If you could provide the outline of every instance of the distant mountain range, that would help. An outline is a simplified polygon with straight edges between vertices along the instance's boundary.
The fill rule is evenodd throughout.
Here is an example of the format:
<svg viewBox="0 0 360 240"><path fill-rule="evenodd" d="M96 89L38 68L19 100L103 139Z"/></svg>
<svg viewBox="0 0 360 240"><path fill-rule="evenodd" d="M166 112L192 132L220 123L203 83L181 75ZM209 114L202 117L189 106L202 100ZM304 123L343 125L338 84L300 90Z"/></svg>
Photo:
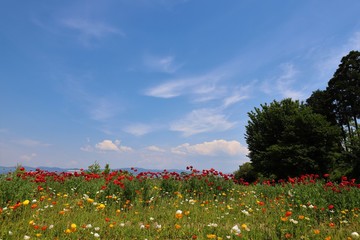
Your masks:
<svg viewBox="0 0 360 240"><path fill-rule="evenodd" d="M54 172L68 172L72 171L81 170L78 168L69 168L49 167L41 167L43 166L38 167L34 167L22 166L24 167L26 171L35 171L36 169L40 169L45 171ZM143 172L162 172L165 170L154 169L134 168L120 168L116 169L111 169L111 171L117 170L121 170L130 172L135 174ZM0 174L9 173L7 172L12 172L17 169L15 168L17 167L8 167L0 166ZM185 170L173 169L167 169L168 172L178 172L176 173L189 172ZM136 173L134 170L132 169L136 169Z"/></svg>

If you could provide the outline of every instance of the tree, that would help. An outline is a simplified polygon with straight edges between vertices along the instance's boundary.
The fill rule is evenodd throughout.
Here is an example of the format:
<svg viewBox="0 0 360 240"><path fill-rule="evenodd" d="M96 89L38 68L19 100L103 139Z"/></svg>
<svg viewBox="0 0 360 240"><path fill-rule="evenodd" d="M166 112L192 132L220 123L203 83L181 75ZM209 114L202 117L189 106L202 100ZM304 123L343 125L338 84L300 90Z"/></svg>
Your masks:
<svg viewBox="0 0 360 240"><path fill-rule="evenodd" d="M305 173L326 173L331 170L336 157L336 153L339 152L338 145L340 134L339 129L328 122L324 116L314 113L311 108L302 103L289 99L285 99L280 102L274 101L269 105L265 104L248 113L250 119L246 128L245 138L250 152L249 155L254 171L266 176L274 175L278 178L285 178L289 176L298 176Z"/></svg>
<svg viewBox="0 0 360 240"><path fill-rule="evenodd" d="M253 167L250 162L246 162L240 166L238 170L234 172L234 175L235 179L239 180L243 179L241 180L248 182L253 182L257 180L257 176L256 172L255 172Z"/></svg>
<svg viewBox="0 0 360 240"><path fill-rule="evenodd" d="M360 119L360 52L356 51L351 51L348 55L342 58L341 63L338 68L334 74L333 78L328 82L328 86L326 90L330 96L338 122L340 126L346 126L350 141L353 136L354 132L359 129L357 119ZM354 129L351 125L352 121L354 124Z"/></svg>
<svg viewBox="0 0 360 240"><path fill-rule="evenodd" d="M327 121L328 121L333 125L337 125L336 116L333 110L334 108L333 101L330 96L329 92L325 90L321 90L317 89L319 90L314 91L310 97L306 100L306 105L311 107L314 113L317 113L322 115L326 117Z"/></svg>

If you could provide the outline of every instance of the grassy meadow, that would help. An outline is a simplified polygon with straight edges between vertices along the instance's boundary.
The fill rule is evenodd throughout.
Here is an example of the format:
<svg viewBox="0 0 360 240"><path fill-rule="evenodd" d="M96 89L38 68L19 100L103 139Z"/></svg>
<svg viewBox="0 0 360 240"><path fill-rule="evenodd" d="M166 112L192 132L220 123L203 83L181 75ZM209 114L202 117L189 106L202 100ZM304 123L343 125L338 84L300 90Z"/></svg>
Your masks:
<svg viewBox="0 0 360 240"><path fill-rule="evenodd" d="M160 173L146 172L133 175L127 172L117 171L96 174L83 171L72 173L47 172L40 170L29 172L19 167L16 172L0 175L0 239L60 239L209 239L326 239L358 239L360 230L360 186L355 180L344 177L341 182L332 183L327 176L307 175L276 182L270 180L252 184L234 180L232 175L224 174L213 169L199 171L190 167L188 172L182 174L164 171Z"/></svg>

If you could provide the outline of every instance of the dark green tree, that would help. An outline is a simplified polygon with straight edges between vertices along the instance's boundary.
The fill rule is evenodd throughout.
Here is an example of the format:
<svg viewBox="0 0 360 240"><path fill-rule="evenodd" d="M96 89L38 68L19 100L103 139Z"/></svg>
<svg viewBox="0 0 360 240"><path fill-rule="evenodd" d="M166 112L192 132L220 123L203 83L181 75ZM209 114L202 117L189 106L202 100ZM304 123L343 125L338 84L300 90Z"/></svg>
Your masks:
<svg viewBox="0 0 360 240"><path fill-rule="evenodd" d="M246 162L240 166L238 170L234 172L234 175L235 179L240 180L238 181L242 180L248 182L253 182L257 180L257 173L255 172L253 167L251 163L250 162Z"/></svg>
<svg viewBox="0 0 360 240"><path fill-rule="evenodd" d="M278 178L285 178L289 176L298 176L304 173L318 173L320 174L328 172L332 169L339 150L338 145L340 133L337 127L331 125L324 116L314 113L311 108L302 103L289 99L285 99L280 102L274 101L269 104L265 104L248 113L250 119L246 128L246 133L245 137L250 151L249 155L254 171L260 173L264 176L269 176L274 175Z"/></svg>
<svg viewBox="0 0 360 240"><path fill-rule="evenodd" d="M336 116L339 126L345 126L347 132L349 136L348 140L350 141L354 133L359 129L358 124L358 120L360 117L360 52L356 51L351 51L348 55L342 58L341 63L338 68L334 74L333 78L328 82L328 86L326 90L330 96L331 100L333 104L334 108L333 110ZM352 122L354 126L352 128Z"/></svg>
<svg viewBox="0 0 360 240"><path fill-rule="evenodd" d="M322 115L326 117L327 121L328 121L333 125L338 125L336 120L336 116L334 112L334 108L333 101L328 91L324 90L319 90L319 89L315 91L314 91L310 97L306 100L306 105L310 106L315 114L316 113L317 113Z"/></svg>

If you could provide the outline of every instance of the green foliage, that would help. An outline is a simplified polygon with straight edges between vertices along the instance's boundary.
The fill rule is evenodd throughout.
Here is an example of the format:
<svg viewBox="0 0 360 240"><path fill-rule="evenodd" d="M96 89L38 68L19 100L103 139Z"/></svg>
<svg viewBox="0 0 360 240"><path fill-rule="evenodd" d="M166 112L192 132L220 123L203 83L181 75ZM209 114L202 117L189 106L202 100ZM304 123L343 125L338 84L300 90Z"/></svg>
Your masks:
<svg viewBox="0 0 360 240"><path fill-rule="evenodd" d="M322 115L313 113L310 107L296 101L289 99L285 99L280 102L274 101L268 105L261 105L261 108L256 108L248 114L250 118L246 127L246 140L250 151L249 156L255 171L260 173L267 177L273 174L278 178L285 178L288 176L298 176L304 173L324 173L329 171L333 166L336 156L340 134L337 128L331 125Z"/></svg>
<svg viewBox="0 0 360 240"><path fill-rule="evenodd" d="M258 176L250 162L245 162L247 163L242 164L237 171L234 172L234 176L238 181L242 180L248 182L253 182L257 180Z"/></svg>
<svg viewBox="0 0 360 240"><path fill-rule="evenodd" d="M94 163L88 166L88 172L92 173L97 174L101 173L101 169L100 165L96 160Z"/></svg>
<svg viewBox="0 0 360 240"><path fill-rule="evenodd" d="M108 175L109 174L111 170L109 165L108 162L105 166L103 173L103 174Z"/></svg>

